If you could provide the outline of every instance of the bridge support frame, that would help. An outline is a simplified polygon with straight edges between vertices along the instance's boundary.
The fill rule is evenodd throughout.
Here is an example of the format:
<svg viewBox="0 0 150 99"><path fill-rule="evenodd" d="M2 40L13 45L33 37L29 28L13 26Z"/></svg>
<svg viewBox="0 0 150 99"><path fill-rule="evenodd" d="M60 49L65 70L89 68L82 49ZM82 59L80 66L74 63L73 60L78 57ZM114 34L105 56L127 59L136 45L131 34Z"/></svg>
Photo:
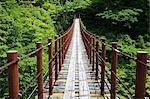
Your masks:
<svg viewBox="0 0 150 99"><path fill-rule="evenodd" d="M112 42L112 52L111 65L111 99L116 99L116 72L118 61L118 54L116 50L114 49L117 49L117 42Z"/></svg>
<svg viewBox="0 0 150 99"><path fill-rule="evenodd" d="M62 44L61 46L62 42L61 44L61 38L59 38L59 71L61 71L62 65L62 54L61 52L62 48ZM60 34L59 37L61 36Z"/></svg>
<svg viewBox="0 0 150 99"><path fill-rule="evenodd" d="M61 50L62 54L62 65L64 62L64 37L61 38L62 48L62 52Z"/></svg>
<svg viewBox="0 0 150 99"><path fill-rule="evenodd" d="M98 78L98 71L99 67L98 69L99 62L99 58L98 60L99 56L99 36L96 36L96 81Z"/></svg>
<svg viewBox="0 0 150 99"><path fill-rule="evenodd" d="M105 73L106 59L106 43L105 45L106 41L105 39L102 39L102 57L103 61L102 59L101 72L101 95L105 96L104 95L104 89L105 77Z"/></svg>
<svg viewBox="0 0 150 99"><path fill-rule="evenodd" d="M56 54L55 59L55 81L58 80L58 36L55 36L55 56Z"/></svg>
<svg viewBox="0 0 150 99"><path fill-rule="evenodd" d="M89 52L90 50L89 54L90 60L90 65L92 62L92 56L91 58L92 54L92 47L93 46L89 45ZM89 42L91 45L92 41L92 37L93 36L89 35Z"/></svg>
<svg viewBox="0 0 150 99"><path fill-rule="evenodd" d="M36 44L37 49L41 49L37 52L37 74L39 75L38 78L38 97L39 99L43 99L43 67L42 54L42 49L43 45L42 42L38 42L36 43L37 45Z"/></svg>
<svg viewBox="0 0 150 99"><path fill-rule="evenodd" d="M11 65L8 67L9 73L8 79L9 83L8 82L9 86L9 98L12 99L17 99L19 95L19 85L18 70L18 62L15 62L15 63ZM8 51L7 54L8 63L13 61L17 60L17 55L18 57L17 51Z"/></svg>
<svg viewBox="0 0 150 99"><path fill-rule="evenodd" d="M93 53L93 59L92 63L93 61L92 66L92 71L94 71L94 70L95 58L94 60L95 56L94 58L95 54L95 37L93 35L93 51L92 49Z"/></svg>
<svg viewBox="0 0 150 99"><path fill-rule="evenodd" d="M48 41L49 44L48 49L49 63L49 95L52 95L53 93L53 67L52 63L53 59L52 61L53 57L51 56L53 56L52 52L53 54L52 49L52 38L49 38Z"/></svg>
<svg viewBox="0 0 150 99"><path fill-rule="evenodd" d="M137 60L136 75L136 83L135 94L135 98L138 99L144 99L145 98L146 88L145 90L146 84L146 80L147 70L147 66L143 65L146 64L147 64L147 60L148 56L147 58L147 52L139 51L137 53Z"/></svg>

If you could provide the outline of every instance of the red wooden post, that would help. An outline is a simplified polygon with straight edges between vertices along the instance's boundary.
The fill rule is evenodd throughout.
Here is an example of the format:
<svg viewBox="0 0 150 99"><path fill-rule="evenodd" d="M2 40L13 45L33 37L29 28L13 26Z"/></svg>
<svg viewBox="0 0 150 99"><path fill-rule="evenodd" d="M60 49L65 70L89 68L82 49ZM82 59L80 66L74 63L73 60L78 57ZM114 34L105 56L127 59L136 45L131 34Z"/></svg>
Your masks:
<svg viewBox="0 0 150 99"><path fill-rule="evenodd" d="M67 40L68 39L68 34L66 36L65 42L67 42L65 43L65 56L64 56L64 60L66 56L66 52L67 52L67 45L68 45L68 40ZM69 33L69 32L68 32Z"/></svg>
<svg viewBox="0 0 150 99"><path fill-rule="evenodd" d="M88 53L87 42L87 38L85 34L86 33L82 33L84 34L85 42L85 46L87 55L88 57Z"/></svg>
<svg viewBox="0 0 150 99"><path fill-rule="evenodd" d="M42 48L43 46L41 42L37 42L36 45L37 43L37 49L40 49L37 53L37 73L39 74L38 81L38 97L39 99L43 99L43 71L42 66L43 68L42 57L42 49L39 48Z"/></svg>
<svg viewBox="0 0 150 99"><path fill-rule="evenodd" d="M61 53L62 55L61 50L62 50L61 47L62 47L61 42L61 38L59 38L59 71L61 71L62 65L62 56ZM61 36L60 34L59 37Z"/></svg>
<svg viewBox="0 0 150 99"><path fill-rule="evenodd" d="M104 89L105 75L105 68L106 62L105 64L106 60L106 48L105 39L102 39L102 57L103 59L101 67L101 95L105 96L104 95Z"/></svg>
<svg viewBox="0 0 150 99"><path fill-rule="evenodd" d="M63 63L65 58L65 54L66 42L66 34L63 39L64 44L63 42L64 45L63 50Z"/></svg>
<svg viewBox="0 0 150 99"><path fill-rule="evenodd" d="M92 42L91 44L92 41L91 40L92 36L90 34L89 40L90 44L89 46L90 50L89 48L90 53L89 51L90 56L89 54L90 60L90 65L92 63L91 60L92 60L91 56L92 52L91 53L92 49L92 44L91 46Z"/></svg>
<svg viewBox="0 0 150 99"><path fill-rule="evenodd" d="M96 36L96 79L98 79L98 68L99 62L98 60L99 56L98 58L99 54L99 38L100 37Z"/></svg>
<svg viewBox="0 0 150 99"><path fill-rule="evenodd" d="M139 51L137 52L137 67L136 67L136 90L135 90L135 97L136 99L144 99L145 98L146 88L145 87L146 87L146 80L147 78L146 78L146 74L147 74L147 67L144 64L147 64L147 59L149 58L147 57L147 52ZM139 61L143 62L141 63ZM144 63L143 65L142 63Z"/></svg>
<svg viewBox="0 0 150 99"><path fill-rule="evenodd" d="M117 42L112 42L112 52L111 65L111 99L116 99L116 70L118 62L118 56L116 51L114 50L117 49Z"/></svg>
<svg viewBox="0 0 150 99"><path fill-rule="evenodd" d="M94 55L95 57L95 37L93 35L93 62L92 67L92 71L94 71L94 66L95 62L94 57L95 59Z"/></svg>
<svg viewBox="0 0 150 99"><path fill-rule="evenodd" d="M64 59L65 53L64 54L65 48L65 36L63 36L62 40L63 44L62 51L63 55L62 53L63 64L64 63Z"/></svg>
<svg viewBox="0 0 150 99"><path fill-rule="evenodd" d="M58 80L58 38L57 40L58 36L56 36L55 39L55 55L56 53L55 60L55 80Z"/></svg>
<svg viewBox="0 0 150 99"><path fill-rule="evenodd" d="M66 56L68 43L68 33L66 37L66 42L65 53L65 58ZM70 33L70 32L69 31L69 33Z"/></svg>
<svg viewBox="0 0 150 99"><path fill-rule="evenodd" d="M69 41L70 37L69 36L70 32L67 37L67 41L66 52L67 55L67 52L69 44Z"/></svg>
<svg viewBox="0 0 150 99"><path fill-rule="evenodd" d="M48 48L49 62L49 95L52 95L53 93L53 71L52 58L53 60L52 53L53 53L52 50L52 38L49 38L48 42L49 44Z"/></svg>
<svg viewBox="0 0 150 99"><path fill-rule="evenodd" d="M88 55L88 59L90 59L90 47L89 42L90 44L89 35L85 34L87 35L87 41L88 39L87 44Z"/></svg>
<svg viewBox="0 0 150 99"><path fill-rule="evenodd" d="M61 53L62 57L61 55L62 65L64 62L63 57L64 53L63 46L64 48L63 38L62 36L61 41L61 46L62 44L61 49Z"/></svg>
<svg viewBox="0 0 150 99"><path fill-rule="evenodd" d="M64 41L63 45L64 43L63 50L63 62L65 58L65 53L66 41L66 36L65 38L66 34L63 38L63 43Z"/></svg>
<svg viewBox="0 0 150 99"><path fill-rule="evenodd" d="M8 67L9 73L8 79L9 83L9 99L18 99L19 91L19 85L18 70L18 62L17 62L13 64ZM10 62L16 60L17 60L17 54L18 56L17 51L9 51L7 52L7 56L8 62Z"/></svg>

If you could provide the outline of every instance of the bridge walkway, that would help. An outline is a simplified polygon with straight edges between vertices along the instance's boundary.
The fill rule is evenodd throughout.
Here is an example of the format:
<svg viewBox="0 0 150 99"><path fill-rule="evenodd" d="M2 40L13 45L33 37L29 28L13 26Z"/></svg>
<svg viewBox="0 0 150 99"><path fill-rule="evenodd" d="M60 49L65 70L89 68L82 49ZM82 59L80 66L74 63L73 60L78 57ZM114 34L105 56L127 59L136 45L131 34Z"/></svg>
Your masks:
<svg viewBox="0 0 150 99"><path fill-rule="evenodd" d="M93 73L92 68L92 67L87 56L83 41L81 35L80 28L79 19L76 19L75 21L75 25L73 35L73 37L67 53L62 69L59 73L59 77L57 81L55 82L54 87L54 91L53 95L50 96L50 99L89 99L103 99L103 98L100 94L100 78L97 80L95 80L95 70ZM49 95L48 88L49 88L48 84L47 84L44 90L44 95L45 99L49 97ZM109 92L107 88L105 90L107 94L105 95L108 96L109 96Z"/></svg>

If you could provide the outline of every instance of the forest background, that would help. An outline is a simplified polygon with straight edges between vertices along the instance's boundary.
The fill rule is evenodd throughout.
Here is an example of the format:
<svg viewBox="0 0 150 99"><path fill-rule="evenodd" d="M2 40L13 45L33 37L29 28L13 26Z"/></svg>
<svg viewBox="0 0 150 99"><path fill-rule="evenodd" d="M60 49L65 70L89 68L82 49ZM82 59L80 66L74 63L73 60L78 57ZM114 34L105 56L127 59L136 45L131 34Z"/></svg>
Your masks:
<svg viewBox="0 0 150 99"><path fill-rule="evenodd" d="M0 3L0 66L4 65L7 61L7 50L17 50L20 56L24 55L34 50L35 50L35 43L38 41L42 41L45 45L49 37L53 37L57 34L63 33L71 24L76 13L80 13L81 18L87 30L95 34L100 36L102 38L106 38L108 44L111 44L112 41L117 41L119 44L119 49L123 52L128 54L133 57L136 57L137 51L142 50L147 52L150 60L150 0L1 0ZM124 57L120 57L119 62L117 74L133 93L135 89L135 72L136 62L132 60L128 59ZM30 81L32 76L36 75L36 60L35 56L33 56L20 62L19 63L19 70L20 90L21 94L23 90ZM8 95L8 70L6 69L0 75L0 98L6 98ZM117 89L120 97L124 98L126 97L125 93L127 93L125 89L118 87ZM150 96L150 76L148 74L147 81L147 86L146 96ZM46 72L48 67L46 63L48 60L46 49L45 49L43 58L45 62L44 74ZM35 86L34 83L31 88L27 92L24 96L28 96L29 94ZM107 56L111 55L111 49L107 48L108 51ZM110 66L109 61L106 66ZM150 69L148 72L150 74ZM150 63L147 64L150 65Z"/></svg>

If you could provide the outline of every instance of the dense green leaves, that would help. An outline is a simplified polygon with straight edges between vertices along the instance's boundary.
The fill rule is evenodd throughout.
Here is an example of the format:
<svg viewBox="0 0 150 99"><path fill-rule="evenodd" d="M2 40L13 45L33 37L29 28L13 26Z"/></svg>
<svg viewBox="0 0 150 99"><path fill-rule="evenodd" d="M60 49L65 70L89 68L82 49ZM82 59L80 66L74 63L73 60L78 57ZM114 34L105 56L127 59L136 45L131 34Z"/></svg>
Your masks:
<svg viewBox="0 0 150 99"><path fill-rule="evenodd" d="M54 22L50 15L55 15L58 13L53 13L58 11L57 10L60 8L56 8L56 10L54 5L50 6L49 8L53 9L53 12L52 12L48 11L45 9L38 7L32 6L34 5L19 4L14 0L9 0L5 2L1 2L0 9L0 61L0 65L2 65L6 63L6 54L8 50L17 50L19 54L20 57L34 50L35 50L35 43L41 41L44 45L47 44L47 41L49 37L54 37L56 33L56 28L55 30ZM37 74L36 65L36 59L35 55L32 56L19 62L19 70L20 90L20 94L22 94L22 93L33 77ZM8 79L8 70L4 70L2 74L0 76L0 98L5 97L5 99L8 95L8 83L7 85ZM46 50L44 50L44 56L43 54L44 64L44 74L47 70L47 63L48 59L47 57ZM31 85L30 92L28 89L27 93L24 95L24 99L32 90L31 89L35 86L36 82Z"/></svg>
<svg viewBox="0 0 150 99"><path fill-rule="evenodd" d="M147 0L129 1L131 0L90 0L90 2L84 5L85 2L81 0L76 5L76 0L74 2L70 2L66 3L65 11L69 17L74 13L80 13L81 18L83 22L86 26L86 29L98 35L103 36L107 39L107 42L111 44L112 41L118 41L119 45L119 48L122 52L127 54L133 57L136 57L137 51L142 50L147 51L149 56L150 54L150 33L148 30L149 11L148 2ZM126 86L128 86L129 90L134 94L135 94L135 74L136 62L126 57L120 56L119 59L118 69L117 74L118 76ZM117 86L117 91L121 99L125 99L127 98L127 94L130 94L121 86L122 87ZM150 96L149 89L150 89L149 82L148 82L147 85L147 92L146 96ZM107 47L107 57L110 57L111 53L111 49ZM148 75L148 80L149 81L149 77L150 75ZM110 59L106 60L110 62ZM84 3L82 4L82 6L80 2ZM129 97L133 97L132 95Z"/></svg>
<svg viewBox="0 0 150 99"><path fill-rule="evenodd" d="M64 12L74 12L85 9L92 3L91 0L75 0L72 2L67 1L63 8L64 8Z"/></svg>
<svg viewBox="0 0 150 99"><path fill-rule="evenodd" d="M44 44L47 43L47 39L54 36L55 34L66 30L71 23L75 13L80 13L83 23L86 25L87 29L96 34L107 38L107 42L111 44L112 41L118 41L119 45L119 49L123 52L128 54L132 56L132 57L136 57L137 51L142 50L147 51L150 57L150 33L148 27L148 22L150 13L148 9L149 9L150 5L150 0L133 0L135 1L127 0L67 0L32 0L28 1L10 0L1 0L0 5L0 65L6 63L6 52L9 50L17 50L20 56L21 56L35 50L35 43L38 41L42 41ZM136 62L120 55L119 60L117 75L119 76L126 86L129 86L129 88L134 94L135 86L135 70ZM34 55L20 62L19 61L20 94L22 91L30 81L36 74L36 59ZM8 96L8 86L7 82L8 70L5 70L0 77L0 98ZM118 92L121 98L121 99L126 98L127 91L121 87L117 87ZM46 54L46 50L44 50L44 58L43 56L44 64L44 74L47 69L47 63L48 59ZM150 77L148 74L147 87L147 93L150 94ZM111 49L107 48L107 54L110 58L111 53ZM31 89L27 92L29 93L35 85L34 83ZM107 66L110 66L110 63L107 63ZM150 73L149 69L148 71L149 75ZM110 59L107 60L110 62Z"/></svg>
<svg viewBox="0 0 150 99"><path fill-rule="evenodd" d="M96 16L98 16L103 19L111 21L113 25L114 24L121 25L130 29L131 28L131 24L134 23L138 22L138 17L140 14L140 12L144 12L140 9L139 9L133 8L135 9L125 9L117 12L113 12L112 10L105 11L102 13L97 14Z"/></svg>
<svg viewBox="0 0 150 99"><path fill-rule="evenodd" d="M55 31L53 22L51 18L50 17L48 12L41 8L37 8L32 6L28 6L24 5L20 6L16 4L16 6L11 8L6 11L4 8L6 7L4 5L2 9L3 14L1 14L1 26L0 30L2 31L1 37L2 45L6 44L9 48L15 48L22 47L20 48L25 49L27 50L32 48L34 43L38 41L46 42L48 42L44 40L49 37L54 35ZM12 42L14 43L9 43ZM23 46L24 48L22 48ZM25 47L26 46L28 47Z"/></svg>

